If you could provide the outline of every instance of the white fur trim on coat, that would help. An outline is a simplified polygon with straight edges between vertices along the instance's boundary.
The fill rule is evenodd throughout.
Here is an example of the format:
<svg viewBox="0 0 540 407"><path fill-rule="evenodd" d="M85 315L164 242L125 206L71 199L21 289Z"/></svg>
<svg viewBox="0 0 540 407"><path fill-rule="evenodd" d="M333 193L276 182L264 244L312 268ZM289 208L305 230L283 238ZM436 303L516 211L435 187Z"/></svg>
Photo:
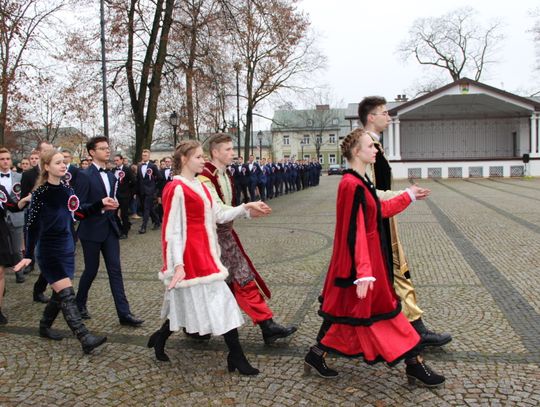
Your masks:
<svg viewBox="0 0 540 407"><path fill-rule="evenodd" d="M167 248L166 259L167 263L165 272L159 272L159 278L168 286L174 274L174 266L182 263L174 264L174 258L182 258L185 251L187 235L187 224L184 193L183 187L179 185L175 189L171 204L165 232L165 239L167 243ZM175 288L188 287L198 284L205 284L221 280L225 280L229 274L225 266L221 263L220 256L220 248L217 240L216 227L216 221L213 207L216 203L210 201L204 192L196 189L192 186L193 181L188 180L180 176L175 176L174 179L178 179L200 196L204 203L204 207L205 227L209 241L210 253L214 261L218 268L219 272L207 276L185 279L176 284ZM174 245L169 243L176 222L181 222L180 225L182 226L180 239L181 239L180 245ZM204 188L197 179L200 188Z"/></svg>

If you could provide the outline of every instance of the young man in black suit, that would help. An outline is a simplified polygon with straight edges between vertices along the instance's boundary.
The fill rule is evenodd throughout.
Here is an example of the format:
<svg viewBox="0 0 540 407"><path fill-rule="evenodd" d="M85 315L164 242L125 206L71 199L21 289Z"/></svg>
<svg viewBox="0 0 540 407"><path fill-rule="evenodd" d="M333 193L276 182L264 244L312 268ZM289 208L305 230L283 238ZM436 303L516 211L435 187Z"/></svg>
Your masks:
<svg viewBox="0 0 540 407"><path fill-rule="evenodd" d="M150 150L145 149L142 153L142 160L137 171L137 191L143 210L143 221L138 234L142 234L146 233L146 229L149 217L151 218L154 224L153 230L157 230L160 226L160 222L155 207L155 201L159 191L158 186L161 181L161 174L157 166L150 161Z"/></svg>
<svg viewBox="0 0 540 407"><path fill-rule="evenodd" d="M126 165L124 165L124 160L122 154L116 154L114 157L114 162L115 166L113 172L117 180L118 184L116 195L116 197L119 203L119 207L116 213L117 220L121 231L120 239L127 239L131 225L129 218L129 205L134 193L135 183L135 178L130 168Z"/></svg>
<svg viewBox="0 0 540 407"><path fill-rule="evenodd" d="M121 268L119 239L120 233L114 211L102 211L101 213L93 215L81 220L78 230L78 236L83 249L84 259L84 270L81 276L76 300L83 319L90 319L86 305L90 288L98 272L100 257L100 252L104 258L114 301L120 324L137 327L141 325L144 321L132 315L125 293ZM88 141L86 147L94 162L85 170L79 172L76 192L82 208L106 197L115 197L117 180L113 173L105 170L110 154L110 150L107 137L94 137Z"/></svg>
<svg viewBox="0 0 540 407"><path fill-rule="evenodd" d="M39 177L40 171L39 161L42 153L53 148L53 145L47 141L43 140L38 142L37 146L30 156L30 161L33 166L22 174L21 183L21 199L25 198L33 189ZM36 302L47 303L50 299L43 293L45 293L48 283L41 273L40 273L33 287L33 300ZM29 270L32 270L34 266L34 262L33 262ZM26 230L26 218L25 220L25 225L24 230ZM26 217L26 211L24 216Z"/></svg>

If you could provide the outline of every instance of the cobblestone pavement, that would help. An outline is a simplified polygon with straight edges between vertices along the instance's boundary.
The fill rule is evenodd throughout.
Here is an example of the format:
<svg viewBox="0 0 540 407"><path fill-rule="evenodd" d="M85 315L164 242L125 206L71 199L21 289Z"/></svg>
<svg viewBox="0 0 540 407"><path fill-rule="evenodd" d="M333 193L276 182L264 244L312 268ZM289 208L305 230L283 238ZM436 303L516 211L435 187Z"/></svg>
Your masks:
<svg viewBox="0 0 540 407"><path fill-rule="evenodd" d="M452 332L454 340L446 347L428 352L426 358L431 366L446 375L447 383L443 389L412 388L407 385L403 365L390 369L383 365L367 366L358 360L328 357L328 364L341 372L336 381L303 375L303 356L313 342L320 323L317 299L331 253L335 214L335 193L339 178L323 176L321 186L270 201L274 213L269 218L237 222L237 229L246 248L273 292L271 305L279 322L298 325L299 330L292 338L272 346L263 346L259 328L247 322L240 330L241 339L250 360L262 373L249 379L226 371L226 348L221 338L214 338L207 344L195 343L180 334L173 335L166 347L172 363L155 362L152 351L145 347L148 336L160 325L159 314L164 287L157 278L160 262L159 231L150 231L145 235L131 234L129 239L121 242L125 285L133 312L147 321L138 329L120 326L116 317L105 270L100 271L91 291L88 307L94 318L87 324L92 331L108 335L110 342L91 355L84 355L74 337L58 342L38 338L37 327L43 306L32 302L31 287L37 275L33 273L25 284L15 284L13 275L7 275L7 292L4 308L10 323L0 328L0 405L172 405L255 405L260 406L318 405L371 406L522 405L540 405L540 238L540 180L503 179L493 180L442 180L421 182L434 192L429 200L416 203L400 217L400 229L426 322L435 330ZM55 325L67 334L68 328L60 317ZM81 271L82 256L78 256L77 277ZM401 180L396 186L403 187L408 183Z"/></svg>

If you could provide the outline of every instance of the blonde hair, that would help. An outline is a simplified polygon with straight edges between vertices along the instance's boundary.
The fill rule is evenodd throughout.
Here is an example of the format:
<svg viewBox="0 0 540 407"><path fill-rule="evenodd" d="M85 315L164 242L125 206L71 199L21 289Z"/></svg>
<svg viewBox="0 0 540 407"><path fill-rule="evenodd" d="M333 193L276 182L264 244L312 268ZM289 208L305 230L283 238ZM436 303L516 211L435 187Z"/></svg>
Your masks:
<svg viewBox="0 0 540 407"><path fill-rule="evenodd" d="M49 172L45 169L45 165L50 165L55 155L60 154L63 160L63 154L55 149L51 149L45 151L41 153L40 162L40 173L37 181L34 187L34 190L48 181L49 177Z"/></svg>
<svg viewBox="0 0 540 407"><path fill-rule="evenodd" d="M360 140L362 136L367 135L367 132L361 128L357 128L348 134L342 142L341 145L341 151L343 156L349 161L352 159L352 150L360 145Z"/></svg>
<svg viewBox="0 0 540 407"><path fill-rule="evenodd" d="M198 147L201 147L201 143L195 140L182 140L177 146L174 153L173 158L173 172L175 175L179 175L181 171L182 167L182 157L186 157L189 158L194 152Z"/></svg>

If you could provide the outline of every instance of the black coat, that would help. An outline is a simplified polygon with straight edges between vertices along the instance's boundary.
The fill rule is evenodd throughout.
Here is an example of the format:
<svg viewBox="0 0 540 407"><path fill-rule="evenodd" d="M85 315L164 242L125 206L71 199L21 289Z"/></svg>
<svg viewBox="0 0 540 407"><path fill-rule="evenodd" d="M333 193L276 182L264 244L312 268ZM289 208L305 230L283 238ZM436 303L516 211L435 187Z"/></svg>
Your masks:
<svg viewBox="0 0 540 407"><path fill-rule="evenodd" d="M159 168L154 164L149 162L147 166L146 173L142 175L142 164L138 164L137 175L137 192L139 196L156 195L159 189L158 187L162 177ZM151 170L151 174L149 174L149 170Z"/></svg>

